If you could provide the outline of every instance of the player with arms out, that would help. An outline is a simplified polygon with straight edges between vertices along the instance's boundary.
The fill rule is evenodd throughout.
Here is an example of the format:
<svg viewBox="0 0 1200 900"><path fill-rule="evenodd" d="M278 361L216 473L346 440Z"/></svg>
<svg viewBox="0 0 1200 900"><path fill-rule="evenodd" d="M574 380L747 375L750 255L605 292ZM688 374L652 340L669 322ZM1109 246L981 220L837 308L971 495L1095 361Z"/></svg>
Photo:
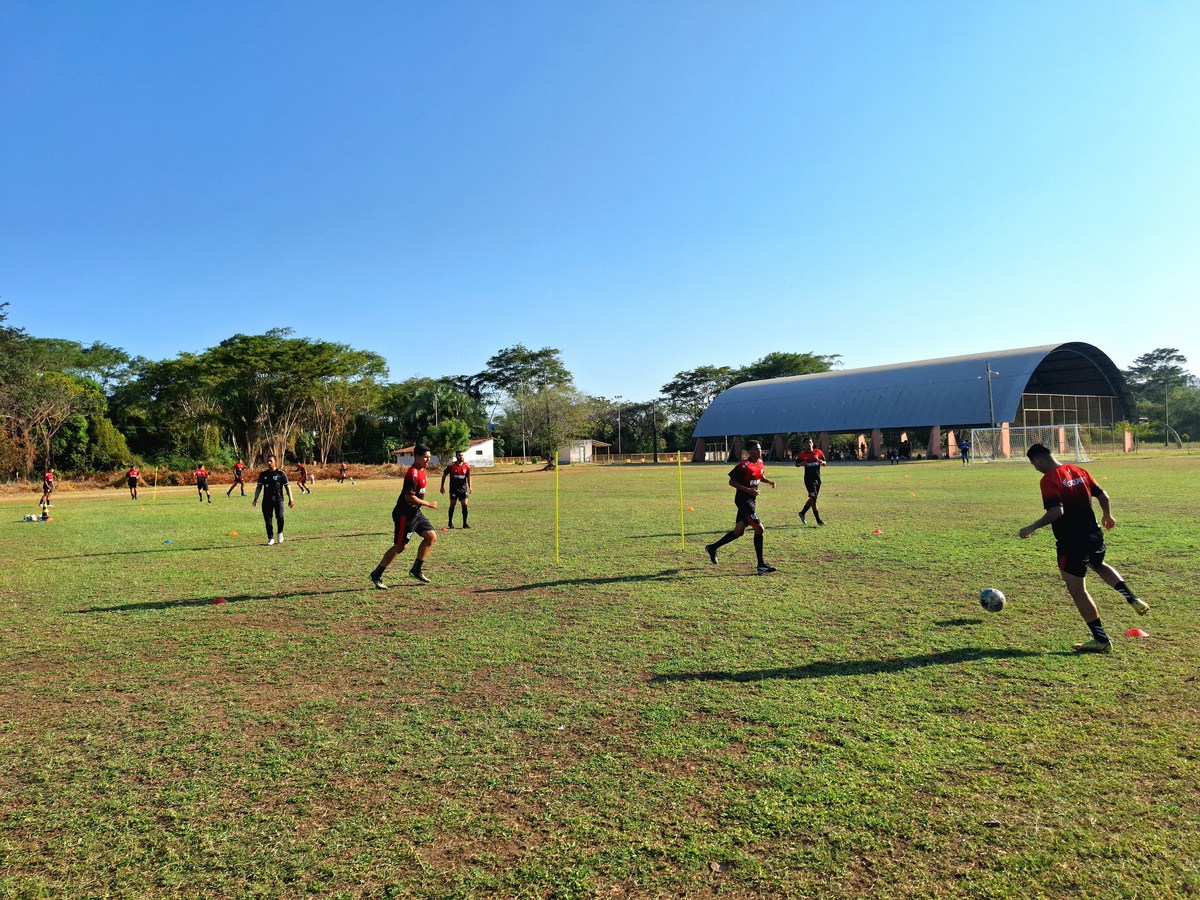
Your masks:
<svg viewBox="0 0 1200 900"><path fill-rule="evenodd" d="M393 546L386 551L379 564L369 575L376 588L383 590L388 589L382 578L389 565L407 546L413 534L419 534L422 539L410 574L419 581L427 583L431 580L422 571L423 564L437 538L435 530L423 513L423 508L437 509L437 502L424 500L427 483L427 468L430 458L430 447L419 443L414 449L414 461L405 474L401 493L392 514L395 529Z"/></svg>
<svg viewBox="0 0 1200 900"><path fill-rule="evenodd" d="M209 473L202 464L197 466L194 474L198 491L198 499L202 504L207 497L207 501L211 506L211 497L209 493L208 481Z"/></svg>
<svg viewBox="0 0 1200 900"><path fill-rule="evenodd" d="M1086 586L1086 574L1089 565L1104 582L1121 594L1137 613L1143 615L1149 611L1149 606L1133 594L1115 568L1105 562L1106 548L1102 531L1096 520L1092 504L1093 497L1097 500L1102 512L1101 524L1107 531L1115 527L1108 495L1095 481L1088 471L1072 464L1061 464L1044 445L1031 445L1026 454L1034 468L1043 475L1040 486L1045 513L1041 518L1019 530L1019 538L1026 539L1043 526L1050 525L1055 536L1059 568L1069 593L1092 635L1092 640L1074 646L1077 652L1110 652L1113 646L1101 623L1098 609Z"/></svg>
<svg viewBox="0 0 1200 900"><path fill-rule="evenodd" d="M234 468L234 481L227 493L227 497L231 496L232 490L236 487L240 487L241 491L241 496L246 496L244 474L245 466L242 460L239 458Z"/></svg>
<svg viewBox="0 0 1200 900"><path fill-rule="evenodd" d="M812 438L807 436L803 441L803 450L797 454L795 463L797 467L803 466L805 486L808 494L808 499L805 505L798 514L803 524L807 525L806 514L809 509L813 511L817 525L821 527L825 524L821 517L817 507L817 500L821 485L821 467L826 466L827 462L824 453L819 449L814 449Z"/></svg>
<svg viewBox="0 0 1200 900"><path fill-rule="evenodd" d="M135 466L131 466L126 474L128 488L130 492L131 499L138 499L138 488L140 475L140 471Z"/></svg>
<svg viewBox="0 0 1200 900"><path fill-rule="evenodd" d="M456 503L461 503L462 509L462 525L464 529L470 528L468 521L468 498L472 490L471 472L469 464L465 463L463 451L456 451L455 461L444 469L440 489L441 494L446 494L446 479L450 478L450 501L448 519L448 528L453 529L453 517Z"/></svg>
<svg viewBox="0 0 1200 900"><path fill-rule="evenodd" d="M263 498L263 505L262 509L269 546L284 542L284 512L283 499L286 493L288 508L295 508L288 479L285 472L277 466L277 461L275 455L268 455L267 460L267 469L260 473L251 507L256 507L261 493ZM277 526L278 537L276 541L272 520L273 516Z"/></svg>
<svg viewBox="0 0 1200 900"><path fill-rule="evenodd" d="M729 474L729 485L735 489L736 520L734 528L716 542L705 546L708 556L715 565L718 561L717 552L719 548L741 537L748 526L754 530L754 545L757 557L757 574L764 575L778 570L766 564L763 557L764 528L756 512L756 500L759 494L759 484L765 482L775 489L776 483L765 476L764 464L761 458L761 444L753 439L746 443L747 459L740 462Z"/></svg>

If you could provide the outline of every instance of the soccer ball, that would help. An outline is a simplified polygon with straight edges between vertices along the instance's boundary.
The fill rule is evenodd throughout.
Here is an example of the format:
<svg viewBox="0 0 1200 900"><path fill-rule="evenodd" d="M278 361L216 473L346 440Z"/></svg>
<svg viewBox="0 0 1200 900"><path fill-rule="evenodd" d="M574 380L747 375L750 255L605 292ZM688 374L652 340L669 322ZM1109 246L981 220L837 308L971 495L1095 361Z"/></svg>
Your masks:
<svg viewBox="0 0 1200 900"><path fill-rule="evenodd" d="M1004 608L1006 599L1003 593L997 589L991 588L987 588L980 593L979 600L981 607L989 612L999 612Z"/></svg>

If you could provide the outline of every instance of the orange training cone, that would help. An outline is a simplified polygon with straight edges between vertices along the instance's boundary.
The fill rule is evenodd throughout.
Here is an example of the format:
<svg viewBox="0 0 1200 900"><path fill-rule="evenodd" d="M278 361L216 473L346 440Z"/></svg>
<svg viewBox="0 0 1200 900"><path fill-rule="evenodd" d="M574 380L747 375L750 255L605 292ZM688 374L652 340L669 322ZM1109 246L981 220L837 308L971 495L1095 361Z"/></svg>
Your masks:
<svg viewBox="0 0 1200 900"><path fill-rule="evenodd" d="M878 529L875 529L872 533L877 535L882 534L883 534L882 530Z"/></svg>
<svg viewBox="0 0 1200 900"><path fill-rule="evenodd" d="M1149 637L1148 633L1139 628L1135 627L1125 633L1125 636L1130 637Z"/></svg>

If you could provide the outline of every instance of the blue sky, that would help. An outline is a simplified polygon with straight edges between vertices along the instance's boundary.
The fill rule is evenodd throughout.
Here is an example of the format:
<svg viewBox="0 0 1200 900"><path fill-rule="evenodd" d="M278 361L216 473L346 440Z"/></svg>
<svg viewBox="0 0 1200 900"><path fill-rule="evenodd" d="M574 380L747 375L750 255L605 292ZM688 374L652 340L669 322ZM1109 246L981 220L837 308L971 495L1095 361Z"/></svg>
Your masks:
<svg viewBox="0 0 1200 900"><path fill-rule="evenodd" d="M37 335L106 342L154 359L204 349L233 334L281 327L384 354L393 378L475 373L503 346L557 347L583 391L646 400L679 371L703 364L742 365L778 349L842 355L847 368L1076 340L1097 344L1121 367L1156 347L1177 347L1200 369L1200 4L1192 2L508 2L8 2L0 6L0 301L10 302L10 321Z"/></svg>

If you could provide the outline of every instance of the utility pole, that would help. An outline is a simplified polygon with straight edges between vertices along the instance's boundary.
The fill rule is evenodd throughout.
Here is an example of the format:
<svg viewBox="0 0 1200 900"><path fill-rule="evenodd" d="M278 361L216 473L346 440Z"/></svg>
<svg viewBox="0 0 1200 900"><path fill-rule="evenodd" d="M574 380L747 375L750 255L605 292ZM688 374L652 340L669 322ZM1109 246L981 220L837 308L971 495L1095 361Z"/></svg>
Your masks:
<svg viewBox="0 0 1200 900"><path fill-rule="evenodd" d="M993 395L991 378L993 373L990 367L990 361L985 361L987 373L987 382L989 406L990 426L993 430L996 426L994 408Z"/></svg>
<svg viewBox="0 0 1200 900"><path fill-rule="evenodd" d="M652 435L653 461L656 465L659 461L658 456L658 448L656 407L654 399L651 401L652 421Z"/></svg>

